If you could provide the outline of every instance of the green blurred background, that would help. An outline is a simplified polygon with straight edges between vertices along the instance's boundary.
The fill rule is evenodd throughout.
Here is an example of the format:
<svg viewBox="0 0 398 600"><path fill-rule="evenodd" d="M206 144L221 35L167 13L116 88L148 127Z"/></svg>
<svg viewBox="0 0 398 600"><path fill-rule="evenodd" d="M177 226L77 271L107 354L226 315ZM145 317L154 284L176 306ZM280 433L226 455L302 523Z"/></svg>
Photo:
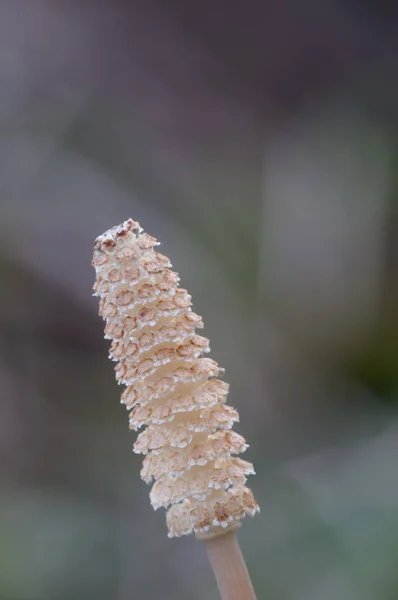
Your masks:
<svg viewBox="0 0 398 600"><path fill-rule="evenodd" d="M230 402L241 414L238 430L249 440L247 459L254 462L258 474L249 482L263 511L243 525L239 537L260 600L392 600L398 596L397 554L398 550L397 404L398 376L398 9L393 3L328 0L212 1L3 0L0 4L0 344L0 600L177 600L217 599L217 591L203 545L192 538L168 540L164 512L151 510L147 488L139 478L140 458L131 453L133 438L109 361L96 299L91 297L94 272L90 265L94 237L131 216L159 239L193 297L195 310L203 315L214 357L224 366L231 386Z"/></svg>

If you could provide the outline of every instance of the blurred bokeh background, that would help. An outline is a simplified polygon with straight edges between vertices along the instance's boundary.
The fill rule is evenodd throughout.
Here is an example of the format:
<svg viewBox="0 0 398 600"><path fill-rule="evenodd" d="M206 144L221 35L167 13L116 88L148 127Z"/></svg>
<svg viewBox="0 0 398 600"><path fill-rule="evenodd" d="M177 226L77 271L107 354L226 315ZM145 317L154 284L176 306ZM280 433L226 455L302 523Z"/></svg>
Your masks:
<svg viewBox="0 0 398 600"><path fill-rule="evenodd" d="M241 411L238 429L252 445L247 453L258 473L250 482L263 512L241 528L240 539L260 600L392 600L398 596L398 417L398 8L385 1L295 0L173 0L169 2L150 0L1 0L0 5L0 399L0 600L217 599L217 592L203 546L192 538L167 540L163 511L153 512L146 487L139 477L140 458L130 452L133 440L113 376L96 299L91 297L94 272L90 264L94 237L131 216L162 241L204 321L214 357L225 367L232 389L229 402Z"/></svg>

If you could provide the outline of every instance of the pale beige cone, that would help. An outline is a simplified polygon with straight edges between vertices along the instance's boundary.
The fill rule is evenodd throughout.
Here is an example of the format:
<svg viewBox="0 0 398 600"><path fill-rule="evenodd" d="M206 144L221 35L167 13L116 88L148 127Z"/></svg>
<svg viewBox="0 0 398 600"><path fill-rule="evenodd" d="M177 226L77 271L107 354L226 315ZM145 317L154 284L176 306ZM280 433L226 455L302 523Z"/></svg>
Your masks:
<svg viewBox="0 0 398 600"><path fill-rule="evenodd" d="M252 465L235 456L248 448L244 438L230 429L239 419L237 411L225 404L229 385L216 378L224 373L214 360L201 356L209 350L209 341L194 330L203 327L202 318L191 311L191 298L185 289L179 288L179 275L170 270L171 265L167 257L155 251L156 239L144 233L137 222L130 219L96 238L93 262L96 271L95 294L101 298L99 314L106 320L105 337L111 340L110 358L116 362L115 370L118 383L127 386L120 399L130 411L130 430L146 427L134 443L134 451L145 455L141 476L146 483L155 482L149 495L154 508L167 507L167 524L170 537L194 533L204 536L217 535L236 526L245 515L252 516L259 510L251 491L245 485L247 475L254 473Z"/></svg>

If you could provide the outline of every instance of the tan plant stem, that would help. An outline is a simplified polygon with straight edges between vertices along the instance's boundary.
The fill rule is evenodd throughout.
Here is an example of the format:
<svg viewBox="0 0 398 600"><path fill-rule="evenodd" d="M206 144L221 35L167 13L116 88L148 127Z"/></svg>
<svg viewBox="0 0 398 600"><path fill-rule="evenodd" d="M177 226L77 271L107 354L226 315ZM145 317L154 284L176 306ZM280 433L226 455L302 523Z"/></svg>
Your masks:
<svg viewBox="0 0 398 600"><path fill-rule="evenodd" d="M256 600L256 596L252 584L235 532L235 530L230 532L207 540L205 542L208 555L217 583L220 592L221 600Z"/></svg>

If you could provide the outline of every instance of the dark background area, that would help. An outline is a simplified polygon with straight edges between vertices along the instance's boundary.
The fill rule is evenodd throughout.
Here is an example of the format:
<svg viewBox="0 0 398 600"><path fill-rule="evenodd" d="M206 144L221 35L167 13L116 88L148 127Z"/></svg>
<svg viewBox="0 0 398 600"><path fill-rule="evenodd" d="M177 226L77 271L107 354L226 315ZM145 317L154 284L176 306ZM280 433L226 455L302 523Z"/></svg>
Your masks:
<svg viewBox="0 0 398 600"><path fill-rule="evenodd" d="M164 512L151 510L147 487L139 478L140 459L131 452L133 440L113 376L96 299L91 297L94 271L90 265L94 237L130 216L159 239L203 318L214 356L226 369L226 379L231 385L230 403L240 411L241 422L237 428L251 444L247 454L258 474L249 481L263 512L243 525L239 537L259 598L295 600L392 600L398 593L396 566L398 519L397 437L398 361L398 13L396 5L385 2L211 0L135 1L1 0L0 17L0 600L217 599L217 593L203 545L192 538L168 540Z"/></svg>

